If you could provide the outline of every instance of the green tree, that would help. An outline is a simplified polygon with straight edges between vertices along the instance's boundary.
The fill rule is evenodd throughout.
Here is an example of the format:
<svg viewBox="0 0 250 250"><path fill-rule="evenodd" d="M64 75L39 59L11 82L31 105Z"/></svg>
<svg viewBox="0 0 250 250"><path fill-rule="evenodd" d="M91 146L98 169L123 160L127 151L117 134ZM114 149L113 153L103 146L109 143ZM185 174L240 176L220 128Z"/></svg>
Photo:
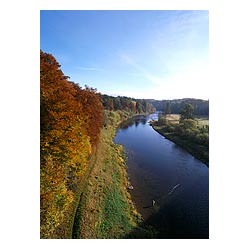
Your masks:
<svg viewBox="0 0 250 250"><path fill-rule="evenodd" d="M164 109L164 114L166 115L171 114L171 109L170 104L168 101Z"/></svg>
<svg viewBox="0 0 250 250"><path fill-rule="evenodd" d="M182 121L186 119L194 119L194 106L192 104L188 103L187 103L180 113L181 114L180 121Z"/></svg>
<svg viewBox="0 0 250 250"><path fill-rule="evenodd" d="M113 101L115 111L116 110L121 110L122 109L121 100L120 102L120 97L115 97Z"/></svg>

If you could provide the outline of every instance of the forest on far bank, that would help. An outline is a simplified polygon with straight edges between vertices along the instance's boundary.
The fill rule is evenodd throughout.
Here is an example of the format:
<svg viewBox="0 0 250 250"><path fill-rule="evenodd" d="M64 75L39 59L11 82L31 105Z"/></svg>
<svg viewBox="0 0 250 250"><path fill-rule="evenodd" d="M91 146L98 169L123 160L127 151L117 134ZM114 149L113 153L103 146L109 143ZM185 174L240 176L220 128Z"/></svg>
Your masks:
<svg viewBox="0 0 250 250"><path fill-rule="evenodd" d="M165 113L180 114L187 104L191 104L194 108L194 114L197 116L209 116L209 100L205 100L192 98L182 98L184 99L164 100L160 100L148 99L147 101L153 105L156 109L156 110L161 111Z"/></svg>

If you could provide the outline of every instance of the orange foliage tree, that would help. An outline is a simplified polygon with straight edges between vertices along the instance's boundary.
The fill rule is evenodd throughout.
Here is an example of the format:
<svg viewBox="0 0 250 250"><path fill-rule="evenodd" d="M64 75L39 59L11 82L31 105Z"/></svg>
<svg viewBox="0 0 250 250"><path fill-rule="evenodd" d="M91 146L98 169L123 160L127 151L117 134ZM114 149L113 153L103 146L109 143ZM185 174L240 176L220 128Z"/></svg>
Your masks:
<svg viewBox="0 0 250 250"><path fill-rule="evenodd" d="M83 116L83 119L86 124L86 128L87 134L90 137L91 145L94 146L97 144L99 138L100 130L102 126L103 118L103 108L100 94L97 94L95 89L85 86L85 89L82 90L80 86L77 84L73 82L71 82L71 84L76 91L75 97L81 104L81 112Z"/></svg>
<svg viewBox="0 0 250 250"><path fill-rule="evenodd" d="M41 161L40 195L41 201L41 236L45 238L51 237L56 228L62 220L65 213L72 201L74 195L72 187L78 176L83 175L87 167L89 157L91 153L91 145L97 144L102 123L102 106L99 95L92 88L81 89L79 85L68 81L68 77L64 76L57 61L52 55L40 51L40 143L41 151L40 155Z"/></svg>

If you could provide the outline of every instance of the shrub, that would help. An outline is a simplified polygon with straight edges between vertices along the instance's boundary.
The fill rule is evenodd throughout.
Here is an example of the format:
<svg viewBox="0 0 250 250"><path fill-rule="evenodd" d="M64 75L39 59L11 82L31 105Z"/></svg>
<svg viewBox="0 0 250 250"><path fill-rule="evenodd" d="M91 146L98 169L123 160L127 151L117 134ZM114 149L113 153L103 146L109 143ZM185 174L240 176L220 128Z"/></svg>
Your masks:
<svg viewBox="0 0 250 250"><path fill-rule="evenodd" d="M180 125L183 129L187 129L196 128L197 124L195 120L191 119L185 119L181 121Z"/></svg>
<svg viewBox="0 0 250 250"><path fill-rule="evenodd" d="M168 131L170 132L174 132L175 128L176 127L172 125L168 125Z"/></svg>
<svg viewBox="0 0 250 250"><path fill-rule="evenodd" d="M158 121L158 125L166 125L167 123L167 121L165 117L160 117Z"/></svg>
<svg viewBox="0 0 250 250"><path fill-rule="evenodd" d="M183 135L184 129L178 124L176 124L174 130L175 133L181 136Z"/></svg>
<svg viewBox="0 0 250 250"><path fill-rule="evenodd" d="M200 133L196 135L195 140L197 143L208 146L209 144L209 138L208 133Z"/></svg>

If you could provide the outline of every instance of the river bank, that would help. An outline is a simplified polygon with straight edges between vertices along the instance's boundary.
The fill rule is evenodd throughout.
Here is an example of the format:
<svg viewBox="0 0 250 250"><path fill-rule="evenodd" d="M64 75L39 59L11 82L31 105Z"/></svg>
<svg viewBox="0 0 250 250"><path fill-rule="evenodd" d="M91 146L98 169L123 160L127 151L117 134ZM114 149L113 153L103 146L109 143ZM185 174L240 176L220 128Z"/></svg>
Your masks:
<svg viewBox="0 0 250 250"><path fill-rule="evenodd" d="M204 163L209 167L209 159L208 150L207 148L203 146L186 139L184 139L177 134L175 133L171 133L165 130L165 126L161 126L157 125L156 124L155 122L151 122L150 124L155 131L156 131L167 139L171 140L173 142L182 147L195 157Z"/></svg>
<svg viewBox="0 0 250 250"><path fill-rule="evenodd" d="M153 238L153 231L142 224L141 215L136 211L129 192L129 188L130 184L128 180L126 169L126 157L122 146L118 145L113 142L117 127L120 122L129 118L129 114L118 112L107 111L105 115L109 116L105 125L101 132L99 144L89 163L89 173L81 187L82 189L81 193L76 201L78 204L75 213L74 220L70 222L72 228L71 237L69 232L67 238L86 239L90 239L138 238Z"/></svg>

